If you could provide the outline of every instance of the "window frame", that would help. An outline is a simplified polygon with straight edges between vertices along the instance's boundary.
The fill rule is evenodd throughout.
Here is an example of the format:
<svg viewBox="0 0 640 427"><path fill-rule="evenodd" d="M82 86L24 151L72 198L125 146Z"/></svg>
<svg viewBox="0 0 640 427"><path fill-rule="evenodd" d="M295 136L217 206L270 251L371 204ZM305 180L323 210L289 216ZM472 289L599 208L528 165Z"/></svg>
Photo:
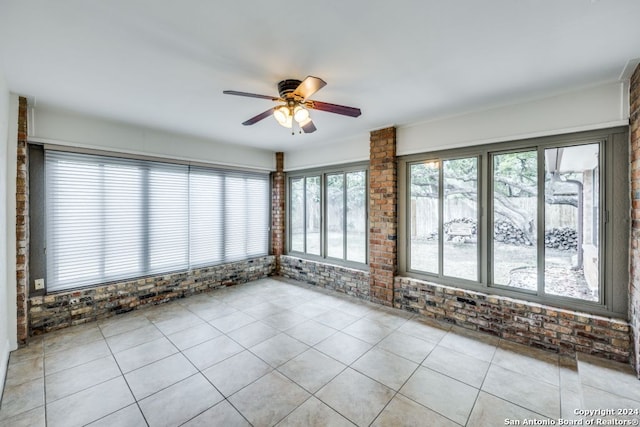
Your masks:
<svg viewBox="0 0 640 427"><path fill-rule="evenodd" d="M398 221L399 233L398 262L399 274L447 286L451 286L579 311L608 316L612 315L627 317L628 249L629 230L628 127L616 127L607 129L525 139L442 150L398 157L398 188L399 194ZM599 185L598 206L598 237L600 302L594 302L544 293L544 275L538 278L538 289L532 292L494 284L492 266L493 241L492 234L493 218L492 155L534 149L537 153L538 187L537 204L537 269L544 272L544 213L544 203L545 167L544 152L546 148L566 147L599 142L598 181ZM478 156L479 180L478 191L479 205L478 240L480 280L476 282L444 276L441 270L439 276L410 269L411 241L411 210L409 206L411 198L411 164L428 161L439 161L442 169L443 160ZM439 210L442 211L442 194L439 199Z"/></svg>
<svg viewBox="0 0 640 427"><path fill-rule="evenodd" d="M286 173L286 240L285 244L286 254L315 261L326 262L360 270L368 270L369 256L369 182L370 173L368 162L357 162L343 165L292 171ZM331 175L342 174L343 178L344 200L342 223L346 222L347 218L346 189L347 183L346 174L355 172L365 172L365 193L364 208L365 234L365 262L347 260L347 238L348 234L345 227L343 237L343 257L339 258L328 256L327 222L327 177ZM306 182L307 178L320 177L320 255L307 253L306 240ZM303 203L304 233L304 251L292 250L292 207L291 196L292 180L304 179L303 193L305 198Z"/></svg>
<svg viewBox="0 0 640 427"><path fill-rule="evenodd" d="M254 216L258 213L264 226L264 248L258 253L254 248L250 248L251 232L245 236L244 249L244 256L238 257L228 254L225 248L228 244L225 233L221 234L216 244L221 247L221 259L209 262L193 262L191 258L192 252L196 247L192 245L191 176L201 173L215 175L220 177L223 195L227 190L225 182L230 178L241 178L245 187L249 181L258 180L260 186L252 191L264 192L264 197L267 202L271 201L272 185L269 172L256 170L226 167L197 162L175 161L163 158L140 156L132 156L118 153L89 150L73 150L66 147L51 146L29 143L29 149L35 161L29 163L30 171L37 172L36 180L29 184L34 187L36 197L30 197L30 202L37 214L29 221L36 226L31 239L43 242L42 253L30 252L30 263L39 257L45 261L38 264L37 272L30 272L30 277L45 277L45 283L49 284L47 264L47 222L48 209L46 209L47 169L45 160L47 151L69 154L71 159L75 156L91 156L96 164L109 163L130 165L141 171L139 185L143 192L142 210L140 220L142 255L142 267L132 274L124 274L115 279L98 280L93 283L85 284L57 286L54 290L47 285L44 290L30 289L34 295L52 294L82 289L89 289L104 285L143 278L188 271L252 259L269 255L271 246L271 207L269 203L262 207L261 212L253 212ZM185 198L187 228L185 236L187 257L185 267L162 267L156 270L149 267L151 247L147 230L150 226L149 219L152 213L148 204L150 179L148 175L151 170L158 170L182 167L185 171L187 190ZM223 211L220 220L224 231L229 218ZM247 217L248 224L253 224L251 217Z"/></svg>

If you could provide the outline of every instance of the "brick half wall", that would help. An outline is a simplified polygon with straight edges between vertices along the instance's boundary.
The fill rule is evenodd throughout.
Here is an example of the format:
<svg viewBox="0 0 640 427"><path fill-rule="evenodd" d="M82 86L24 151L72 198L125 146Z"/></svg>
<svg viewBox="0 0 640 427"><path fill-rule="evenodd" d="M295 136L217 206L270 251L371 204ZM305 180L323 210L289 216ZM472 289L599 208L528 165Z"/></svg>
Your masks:
<svg viewBox="0 0 640 427"><path fill-rule="evenodd" d="M151 305L158 304L210 290L261 279L274 274L275 268L275 256L266 256L249 260L157 276L136 279L83 289L54 293L46 296L30 297L29 302L29 318L31 333L35 335L71 326L106 318Z"/></svg>
<svg viewBox="0 0 640 427"><path fill-rule="evenodd" d="M369 300L370 296L369 285L369 272L361 270L309 260L291 256L281 255L280 274L283 277L300 281L323 288L329 289L363 299Z"/></svg>
<svg viewBox="0 0 640 427"><path fill-rule="evenodd" d="M469 329L488 333L506 340L563 354L586 353L628 364L631 354L630 326L625 320L605 317L561 309L510 298L439 285L413 278L395 277L396 289L395 306L404 310L457 325Z"/></svg>

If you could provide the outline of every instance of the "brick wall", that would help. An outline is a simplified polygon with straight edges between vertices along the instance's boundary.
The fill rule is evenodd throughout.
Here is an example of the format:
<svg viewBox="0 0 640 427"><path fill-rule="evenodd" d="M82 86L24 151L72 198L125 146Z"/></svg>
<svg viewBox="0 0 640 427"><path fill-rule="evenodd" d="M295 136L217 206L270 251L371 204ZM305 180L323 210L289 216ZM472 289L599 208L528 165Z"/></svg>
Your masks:
<svg viewBox="0 0 640 427"><path fill-rule="evenodd" d="M271 204L271 215L272 219L271 230L271 254L275 256L276 260L276 274L280 273L280 256L284 254L285 244L285 210L286 184L284 170L284 153L278 152L276 155L276 171L271 174L272 195Z"/></svg>
<svg viewBox="0 0 640 427"><path fill-rule="evenodd" d="M281 257L281 267L280 276L305 282L320 287L333 290L363 299L369 300L369 272L361 270L304 259L286 255Z"/></svg>
<svg viewBox="0 0 640 427"><path fill-rule="evenodd" d="M556 308L500 296L491 295L439 285L411 278L396 277L396 306L405 310L458 325L465 328L480 331L500 337L506 340L565 354L571 354L577 351L627 363L630 356L630 327L626 321Z"/></svg>
<svg viewBox="0 0 640 427"><path fill-rule="evenodd" d="M394 280L397 270L397 172L396 149L396 129L391 127L371 132L370 137L369 220L370 233L369 238L370 296L371 301L386 305L393 305Z"/></svg>
<svg viewBox="0 0 640 427"><path fill-rule="evenodd" d="M29 254L29 189L28 166L27 121L28 110L26 97L19 97L17 149L17 169L16 192L16 267L17 289L17 339L19 344L25 344L29 335L27 318L28 312L29 266L28 262Z"/></svg>
<svg viewBox="0 0 640 427"><path fill-rule="evenodd" d="M640 378L640 66L638 66L632 76L630 82L630 149L631 163L630 167L631 179L632 221L630 255L630 279L629 316L634 338L633 345L634 366L637 374Z"/></svg>
<svg viewBox="0 0 640 427"><path fill-rule="evenodd" d="M217 288L229 286L263 278L272 275L275 269L275 256L267 256L249 260L187 271L120 282L78 290L54 293L49 295L29 298L29 324L33 335L105 318L154 304L161 303Z"/></svg>

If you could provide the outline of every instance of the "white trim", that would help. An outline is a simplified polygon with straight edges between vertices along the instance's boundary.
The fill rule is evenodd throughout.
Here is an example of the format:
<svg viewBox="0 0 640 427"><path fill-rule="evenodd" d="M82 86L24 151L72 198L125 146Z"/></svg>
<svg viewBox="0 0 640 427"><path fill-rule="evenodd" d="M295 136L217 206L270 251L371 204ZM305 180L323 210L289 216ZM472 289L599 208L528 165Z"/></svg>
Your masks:
<svg viewBox="0 0 640 427"><path fill-rule="evenodd" d="M239 164L221 163L205 162L201 160L197 160L186 158L167 157L155 155L151 155L131 150L113 151L88 145L76 144L69 144L59 141L48 140L44 138L33 138L29 137L27 141L43 144L45 150L51 150L83 154L106 156L138 160L151 161L214 168L218 168L248 172L253 172L268 173L272 170L265 168L243 166Z"/></svg>
<svg viewBox="0 0 640 427"><path fill-rule="evenodd" d="M403 150L402 153L398 153L397 156L402 156L415 154L419 154L436 151L459 148L472 147L478 145L483 145L502 142L506 142L537 138L541 137L554 136L579 132L612 128L622 126L626 126L630 123L628 119L624 119L593 125L588 125L569 128L549 130L542 131L510 136L497 137L471 141L464 141L453 144L447 144L430 146L428 149L417 148L412 150Z"/></svg>
<svg viewBox="0 0 640 427"><path fill-rule="evenodd" d="M0 397L3 394L6 377L8 370L8 365L10 353L10 344L8 339L3 344L0 350Z"/></svg>

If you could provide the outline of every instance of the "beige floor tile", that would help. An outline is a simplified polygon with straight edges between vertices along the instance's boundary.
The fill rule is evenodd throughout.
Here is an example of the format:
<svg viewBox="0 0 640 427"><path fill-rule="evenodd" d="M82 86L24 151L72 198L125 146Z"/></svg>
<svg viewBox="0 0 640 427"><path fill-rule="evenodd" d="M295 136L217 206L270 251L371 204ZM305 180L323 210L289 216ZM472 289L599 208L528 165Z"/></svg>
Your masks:
<svg viewBox="0 0 640 427"><path fill-rule="evenodd" d="M346 299L344 303L336 307L336 309L357 317L362 317L366 315L371 312L372 308L371 306L367 305L364 301L360 301L352 299Z"/></svg>
<svg viewBox="0 0 640 427"><path fill-rule="evenodd" d="M548 417L555 418L560 418L560 397L559 388L548 383L531 377L526 377L516 372L510 371L496 365L491 365L481 390Z"/></svg>
<svg viewBox="0 0 640 427"><path fill-rule="evenodd" d="M629 365L619 363L600 359L582 354L578 354L578 367L580 379L583 385L589 386L595 388L614 394L618 394L622 397L640 402L640 383Z"/></svg>
<svg viewBox="0 0 640 427"><path fill-rule="evenodd" d="M360 317L355 315L349 314L343 311L335 309L332 309L324 313L316 316L313 319L318 322L333 328L340 330L346 327L360 319Z"/></svg>
<svg viewBox="0 0 640 427"><path fill-rule="evenodd" d="M190 348L182 353L200 370L203 370L244 350L240 345L226 336L223 335Z"/></svg>
<svg viewBox="0 0 640 427"><path fill-rule="evenodd" d="M177 348L166 338L163 337L131 348L115 354L116 360L121 370L125 373L129 372L178 352Z"/></svg>
<svg viewBox="0 0 640 427"><path fill-rule="evenodd" d="M44 341L42 337L32 337L26 345L19 348L15 350L10 353L10 363L18 363L26 361L30 359L36 358L44 356Z"/></svg>
<svg viewBox="0 0 640 427"><path fill-rule="evenodd" d="M489 363L447 348L442 346L437 346L429 355L422 364L424 366L472 386L479 389L483 382L490 365Z"/></svg>
<svg viewBox="0 0 640 427"><path fill-rule="evenodd" d="M212 326L224 333L228 333L241 327L252 323L256 321L257 319L241 311L236 311L233 313L225 316L219 317L209 321Z"/></svg>
<svg viewBox="0 0 640 427"><path fill-rule="evenodd" d="M378 343L392 332L394 330L370 318L366 317L357 321L343 329L342 332L346 333L370 344L374 345Z"/></svg>
<svg viewBox="0 0 640 427"><path fill-rule="evenodd" d="M187 313L176 317L176 318L161 321L157 322L154 322L155 325L163 334L168 335L172 334L176 332L185 330L206 322L203 319L188 311Z"/></svg>
<svg viewBox="0 0 640 427"><path fill-rule="evenodd" d="M319 304L315 301L310 301L294 307L291 310L304 316L308 318L312 318L324 314L331 309L325 305Z"/></svg>
<svg viewBox="0 0 640 427"><path fill-rule="evenodd" d="M148 322L148 324L139 328L108 337L106 340L112 352L117 353L128 349L163 337L162 332L156 328L156 326Z"/></svg>
<svg viewBox="0 0 640 427"><path fill-rule="evenodd" d="M459 329L448 332L439 343L439 345L449 348L490 363L496 351L499 340L491 336L482 336L476 335L470 336Z"/></svg>
<svg viewBox="0 0 640 427"><path fill-rule="evenodd" d="M382 310L373 310L364 317L367 318L372 319L381 324L387 327L392 329L396 329L400 327L410 319L413 315L409 313L396 309Z"/></svg>
<svg viewBox="0 0 640 427"><path fill-rule="evenodd" d="M181 354L175 354L164 359L162 359L125 374L125 377L136 399L140 400L158 391L174 384L198 372L196 368L192 365L186 357Z"/></svg>
<svg viewBox="0 0 640 427"><path fill-rule="evenodd" d="M378 343L377 347L395 354L417 363L422 363L435 347L437 345L433 342L423 340L398 331L393 332L379 343Z"/></svg>
<svg viewBox="0 0 640 427"><path fill-rule="evenodd" d="M139 405L150 427L165 427L177 426L195 417L224 399L222 395L200 374L196 374L140 401Z"/></svg>
<svg viewBox="0 0 640 427"><path fill-rule="evenodd" d="M507 420L512 420L521 423L525 420L539 421L550 420L542 415L541 415L487 393L481 391L479 395L468 422L467 426L490 426L517 425L515 424L507 424ZM557 418L549 418L555 422L557 422Z"/></svg>
<svg viewBox="0 0 640 427"><path fill-rule="evenodd" d="M232 307L227 304L222 302L215 304L212 303L207 309L202 307L198 308L194 313L202 319L206 321L210 321L214 319L232 314L238 311L236 308Z"/></svg>
<svg viewBox="0 0 640 427"><path fill-rule="evenodd" d="M479 390L454 379L424 367L420 367L400 390L401 394L446 417L460 424L465 425L473 407Z"/></svg>
<svg viewBox="0 0 640 427"><path fill-rule="evenodd" d="M352 363L373 346L366 342L341 332L338 332L316 345L314 348L339 361L347 365Z"/></svg>
<svg viewBox="0 0 640 427"><path fill-rule="evenodd" d="M308 345L312 346L334 334L336 330L313 320L308 320L296 326L286 330L285 333L290 336Z"/></svg>
<svg viewBox="0 0 640 427"><path fill-rule="evenodd" d="M203 371L203 373L222 394L227 397L253 382L264 375L272 371L272 367L249 351L245 350L218 363Z"/></svg>
<svg viewBox="0 0 640 427"><path fill-rule="evenodd" d="M40 378L44 377L44 358L42 355L39 357L26 359L20 362L10 363L7 368L5 383L7 387L21 384Z"/></svg>
<svg viewBox="0 0 640 427"><path fill-rule="evenodd" d="M182 425L182 427L213 427L217 426L224 427L251 427L247 420L231 405L226 400L217 404L211 408Z"/></svg>
<svg viewBox="0 0 640 427"><path fill-rule="evenodd" d="M259 321L257 321L229 333L228 336L246 348L249 348L273 336L277 335L279 331Z"/></svg>
<svg viewBox="0 0 640 427"><path fill-rule="evenodd" d="M96 323L91 323L72 327L44 335L44 343L45 355L64 350L75 349L77 346L87 344L96 341L100 341L104 339L102 334Z"/></svg>
<svg viewBox="0 0 640 427"><path fill-rule="evenodd" d="M285 363L308 349L309 346L283 333L281 333L264 341L250 348L251 352L252 352L275 368Z"/></svg>
<svg viewBox="0 0 640 427"><path fill-rule="evenodd" d="M9 386L4 388L0 409L0 420L4 420L44 405L44 378L40 378L25 383L14 386Z"/></svg>
<svg viewBox="0 0 640 427"><path fill-rule="evenodd" d="M308 318L303 315L290 310L285 310L277 314L262 319L262 322L280 331L283 331L294 327L308 320Z"/></svg>
<svg viewBox="0 0 640 427"><path fill-rule="evenodd" d="M302 403L311 395L278 372L274 371L262 377L229 398L232 405L254 426L270 426L280 421Z"/></svg>
<svg viewBox="0 0 640 427"><path fill-rule="evenodd" d="M309 427L352 427L355 425L316 398L312 396L296 409L277 425L277 427L298 427L302 426Z"/></svg>
<svg viewBox="0 0 640 427"><path fill-rule="evenodd" d="M282 310L282 308L267 301L260 304L245 308L242 309L242 311L250 316L259 320L280 313Z"/></svg>
<svg viewBox="0 0 640 427"><path fill-rule="evenodd" d="M588 386L584 386L583 391L584 405L582 409L593 410L614 410L614 415L599 415L591 417L585 417L585 419L602 420L635 420L640 422L640 414L618 414L617 410L640 410L640 406L638 401L623 397L618 394L610 393L600 389ZM608 425L604 423L600 425Z"/></svg>
<svg viewBox="0 0 640 427"><path fill-rule="evenodd" d="M169 302L151 307L145 310L144 314L150 322L156 323L176 319L182 316L193 314L186 308L180 304L180 301L175 300Z"/></svg>
<svg viewBox="0 0 640 427"><path fill-rule="evenodd" d="M147 424L137 404L132 404L118 411L101 418L94 422L90 423L87 427L147 427Z"/></svg>
<svg viewBox="0 0 640 427"><path fill-rule="evenodd" d="M430 427L458 427L460 425L425 407L399 394L398 393L391 401L373 423L371 427L422 427L427 425ZM470 424L470 426L483 426L480 424Z"/></svg>
<svg viewBox="0 0 640 427"><path fill-rule="evenodd" d="M221 335L222 333L206 322L183 331L176 332L167 336L173 343L177 347L182 351L217 337Z"/></svg>
<svg viewBox="0 0 640 427"><path fill-rule="evenodd" d="M107 356L81 365L51 374L46 376L46 400L48 404L62 398L109 380L120 376L121 372L112 356Z"/></svg>
<svg viewBox="0 0 640 427"><path fill-rule="evenodd" d="M93 341L93 342L50 354L45 354L45 370L47 375L66 369L84 364L91 361L111 355L111 351L104 340Z"/></svg>
<svg viewBox="0 0 640 427"><path fill-rule="evenodd" d="M46 427L45 406L40 406L12 417L6 419L2 419L2 415L0 413L0 427Z"/></svg>
<svg viewBox="0 0 640 427"><path fill-rule="evenodd" d="M358 426L368 426L378 415L394 395L393 390L351 369L349 367L316 393L316 397Z"/></svg>
<svg viewBox="0 0 640 427"><path fill-rule="evenodd" d="M151 323L141 311L138 311L133 313L129 313L122 315L117 315L104 320L99 321L98 324L104 337L109 337L140 329L150 325Z"/></svg>
<svg viewBox="0 0 640 427"><path fill-rule="evenodd" d="M413 373L419 365L415 363L394 354L381 349L373 348L351 365L352 368L385 385L394 390L399 390L406 381Z"/></svg>
<svg viewBox="0 0 640 427"><path fill-rule="evenodd" d="M408 335L428 341L438 343L447 333L450 328L451 327L442 325L436 322L430 321L424 319L414 318L406 322L401 326L397 330Z"/></svg>
<svg viewBox="0 0 640 427"><path fill-rule="evenodd" d="M278 368L279 371L309 392L314 393L333 379L337 375L345 369L345 365L328 356L314 349L310 349Z"/></svg>
<svg viewBox="0 0 640 427"><path fill-rule="evenodd" d="M47 405L47 427L68 427L81 426L96 420L121 409L133 403L134 399L126 383L122 377L118 377L90 388L58 400Z"/></svg>
<svg viewBox="0 0 640 427"><path fill-rule="evenodd" d="M496 351L492 363L512 371L544 381L556 386L560 385L560 376L558 364L558 355L534 349L527 348L521 345L507 344L503 342L500 347Z"/></svg>

